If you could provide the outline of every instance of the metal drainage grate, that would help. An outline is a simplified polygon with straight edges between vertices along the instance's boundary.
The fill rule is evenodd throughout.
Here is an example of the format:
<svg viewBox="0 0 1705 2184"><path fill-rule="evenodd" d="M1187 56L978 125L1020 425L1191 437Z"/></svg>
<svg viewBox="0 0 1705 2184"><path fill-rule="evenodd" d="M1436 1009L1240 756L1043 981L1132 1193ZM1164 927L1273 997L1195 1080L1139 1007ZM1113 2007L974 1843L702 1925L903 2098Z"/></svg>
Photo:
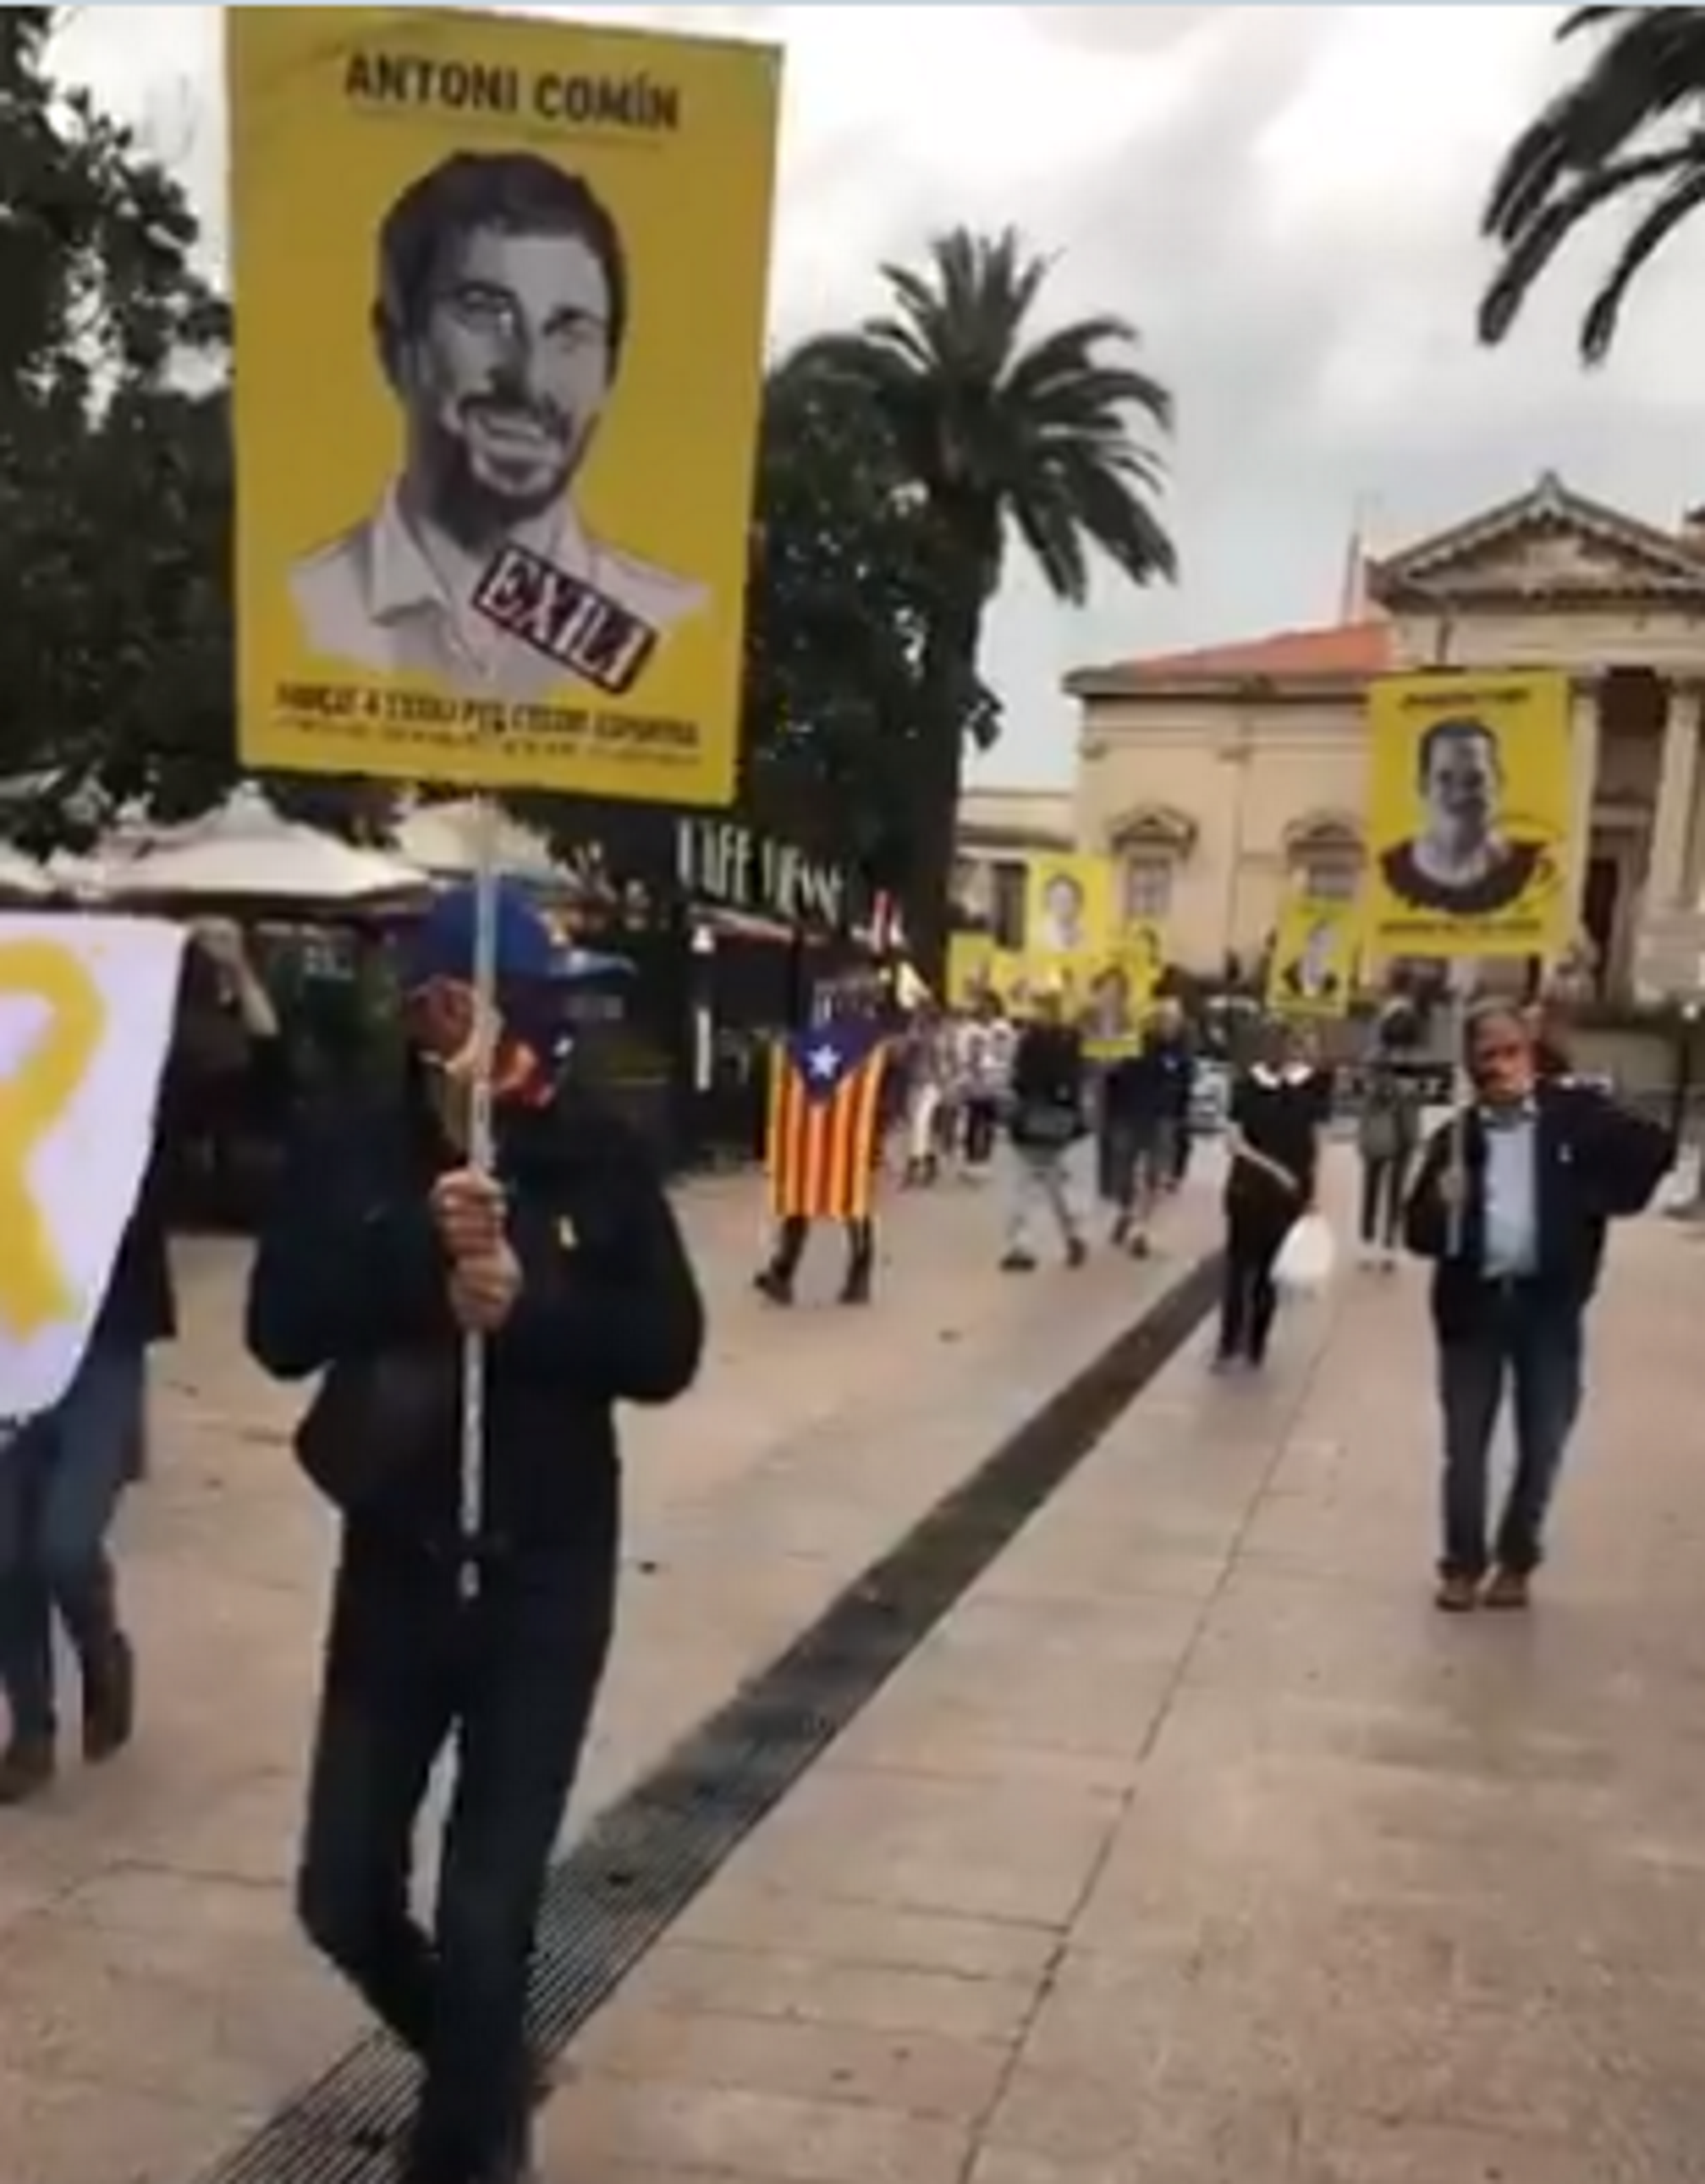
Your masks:
<svg viewBox="0 0 1705 2184"><path fill-rule="evenodd" d="M1086 1456L1117 1418L1205 1317L1216 1293L1219 1261L1200 1261L1096 1361L1059 1392L844 1591L773 1663L753 1676L602 1815L553 1871L541 1913L532 2004L535 2034L542 2054L559 2054L760 1823ZM370 2035L288 2101L251 2138L204 2174L200 2184L383 2184L392 2148L409 2121L417 2080L413 2063L383 2034Z"/></svg>

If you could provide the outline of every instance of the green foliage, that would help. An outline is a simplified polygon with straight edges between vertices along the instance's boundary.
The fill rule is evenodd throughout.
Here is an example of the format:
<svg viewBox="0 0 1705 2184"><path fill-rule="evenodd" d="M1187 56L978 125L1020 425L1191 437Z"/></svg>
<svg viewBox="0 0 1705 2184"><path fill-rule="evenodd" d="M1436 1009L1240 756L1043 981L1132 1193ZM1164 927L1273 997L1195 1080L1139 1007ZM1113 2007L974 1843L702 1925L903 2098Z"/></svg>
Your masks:
<svg viewBox="0 0 1705 2184"><path fill-rule="evenodd" d="M44 810L54 831L63 831L66 791L90 780L125 795L158 782L170 803L202 803L229 773L229 445L220 377L228 336L224 309L194 264L196 223L179 187L84 95L56 89L46 60L53 11L22 7L0 13L0 771L48 775Z"/></svg>
<svg viewBox="0 0 1705 2184"><path fill-rule="evenodd" d="M1501 163L1483 219L1483 232L1501 248L1501 263L1480 303L1477 325L1482 341L1496 345L1510 331L1531 290L1567 240L1588 217L1618 202L1640 206L1609 272L1591 298L1580 329L1581 354L1589 364L1601 362L1612 346L1626 296L1639 274L1663 245L1705 201L1705 9L1692 7L1587 7L1572 12L1558 30L1563 41L1587 35L1599 42L1576 80L1555 96L1511 146Z"/></svg>
<svg viewBox="0 0 1705 2184"><path fill-rule="evenodd" d="M1168 390L1131 361L1138 338L1127 322L1103 314L1036 334L1032 321L1051 267L1010 229L989 238L960 228L935 240L925 270L885 266L893 309L853 331L811 341L792 360L790 375L860 397L879 420L901 479L915 490L931 585L920 666L920 728L911 794L916 813L911 923L927 969L938 971L944 950L952 837L967 734L989 719L975 702L984 614L1001 581L1008 538L1018 538L1063 603L1084 604L1095 551L1138 585L1175 576L1175 550L1152 504L1162 484L1161 463L1144 435L1169 432L1173 408Z"/></svg>

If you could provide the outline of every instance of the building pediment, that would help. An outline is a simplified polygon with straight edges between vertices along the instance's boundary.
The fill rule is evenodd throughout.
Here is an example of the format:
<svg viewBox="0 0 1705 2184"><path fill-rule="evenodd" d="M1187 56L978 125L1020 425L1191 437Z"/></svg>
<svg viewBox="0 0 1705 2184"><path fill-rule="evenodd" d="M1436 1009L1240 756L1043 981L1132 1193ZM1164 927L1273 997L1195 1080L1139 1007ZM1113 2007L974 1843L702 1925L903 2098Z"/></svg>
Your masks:
<svg viewBox="0 0 1705 2184"><path fill-rule="evenodd" d="M1705 554L1684 539L1571 491L1555 474L1546 473L1531 491L1368 565L1368 594L1389 611L1460 605L1665 602L1705 608Z"/></svg>
<svg viewBox="0 0 1705 2184"><path fill-rule="evenodd" d="M1284 849L1290 858L1329 856L1360 857L1364 843L1360 821L1352 814L1342 811L1316 809L1303 813L1286 825L1282 837Z"/></svg>
<svg viewBox="0 0 1705 2184"><path fill-rule="evenodd" d="M1177 807L1152 802L1140 804L1115 815L1107 824L1108 843L1115 853L1128 854L1146 850L1178 857L1187 856L1194 846L1198 830L1195 821Z"/></svg>

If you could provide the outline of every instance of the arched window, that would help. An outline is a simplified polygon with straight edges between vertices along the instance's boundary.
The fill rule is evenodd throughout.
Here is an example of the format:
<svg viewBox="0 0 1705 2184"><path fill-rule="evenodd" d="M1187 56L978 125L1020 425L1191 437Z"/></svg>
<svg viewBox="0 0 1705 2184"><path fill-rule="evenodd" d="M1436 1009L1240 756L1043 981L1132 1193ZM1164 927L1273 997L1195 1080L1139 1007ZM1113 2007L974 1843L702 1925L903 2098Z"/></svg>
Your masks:
<svg viewBox="0 0 1705 2184"><path fill-rule="evenodd" d="M1117 818L1109 829L1110 847L1119 873L1119 909L1126 923L1146 921L1164 924L1171 913L1177 871L1194 848L1196 825L1187 815L1171 807L1146 804Z"/></svg>
<svg viewBox="0 0 1705 2184"><path fill-rule="evenodd" d="M1318 813L1307 815L1285 830L1284 846L1292 880L1299 891L1313 898L1333 901L1352 901L1360 889L1365 857L1360 826L1353 821L1339 813Z"/></svg>

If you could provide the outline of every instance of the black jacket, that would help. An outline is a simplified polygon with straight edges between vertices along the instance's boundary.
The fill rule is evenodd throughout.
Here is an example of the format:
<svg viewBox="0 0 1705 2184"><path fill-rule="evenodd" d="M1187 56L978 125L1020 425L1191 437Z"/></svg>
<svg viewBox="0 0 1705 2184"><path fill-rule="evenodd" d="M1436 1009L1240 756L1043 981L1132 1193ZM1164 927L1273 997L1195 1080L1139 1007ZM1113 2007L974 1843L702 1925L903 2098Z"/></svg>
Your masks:
<svg viewBox="0 0 1705 2184"><path fill-rule="evenodd" d="M94 1344L142 1349L176 1338L179 1330L176 1293L170 1256L172 1182L183 1140L196 1127L197 1116L182 1052L175 1046L162 1076L151 1152L132 1215L122 1235L92 1338ZM248 1038L247 1054L233 1104L269 1130L280 1127L287 1114L292 1088L287 1046L279 1036Z"/></svg>
<svg viewBox="0 0 1705 2184"><path fill-rule="evenodd" d="M1077 1029L1066 1024L1031 1023L1020 1032L1014 1053L1011 1088L1011 1134L1015 1144L1039 1148L1056 1146L1084 1135L1087 1128L1085 1114L1085 1068L1082 1037Z"/></svg>
<svg viewBox="0 0 1705 2184"><path fill-rule="evenodd" d="M700 1293L662 1185L637 1135L579 1087L565 1083L545 1108L498 1108L496 1170L510 1196L509 1238L523 1273L520 1303L488 1347L484 1538L495 1550L571 1548L588 1535L613 1538L619 1402L664 1404L687 1388L699 1366L705 1326ZM428 1195L435 1177L458 1163L419 1090L305 1127L288 1163L275 1216L262 1238L247 1301L247 1343L260 1363L279 1379L345 1375L402 1360L429 1396L412 1411L411 1445L389 1452L383 1491L352 1517L353 1528L432 1547L453 1546L458 1533L462 1339L447 1304L447 1266L430 1217Z"/></svg>
<svg viewBox="0 0 1705 2184"><path fill-rule="evenodd" d="M1591 1299L1601 1274L1609 1220L1638 1213L1649 1204L1672 1158L1670 1136L1661 1126L1568 1079L1541 1079L1534 1095L1536 1126L1537 1265L1530 1280L1565 1309L1578 1310ZM1453 1160L1453 1124L1443 1125L1428 1141L1406 1212L1406 1240L1411 1252L1435 1262L1432 1305L1440 1333L1466 1332L1476 1324L1486 1301L1484 1261L1487 1148L1485 1125L1477 1111L1469 1111L1464 1128L1465 1204L1456 1239L1443 1186Z"/></svg>
<svg viewBox="0 0 1705 2184"><path fill-rule="evenodd" d="M1185 1040L1149 1037L1136 1054L1117 1061L1108 1067L1104 1079L1105 1111L1109 1119L1126 1125L1186 1121L1190 1113L1194 1072L1194 1056Z"/></svg>

